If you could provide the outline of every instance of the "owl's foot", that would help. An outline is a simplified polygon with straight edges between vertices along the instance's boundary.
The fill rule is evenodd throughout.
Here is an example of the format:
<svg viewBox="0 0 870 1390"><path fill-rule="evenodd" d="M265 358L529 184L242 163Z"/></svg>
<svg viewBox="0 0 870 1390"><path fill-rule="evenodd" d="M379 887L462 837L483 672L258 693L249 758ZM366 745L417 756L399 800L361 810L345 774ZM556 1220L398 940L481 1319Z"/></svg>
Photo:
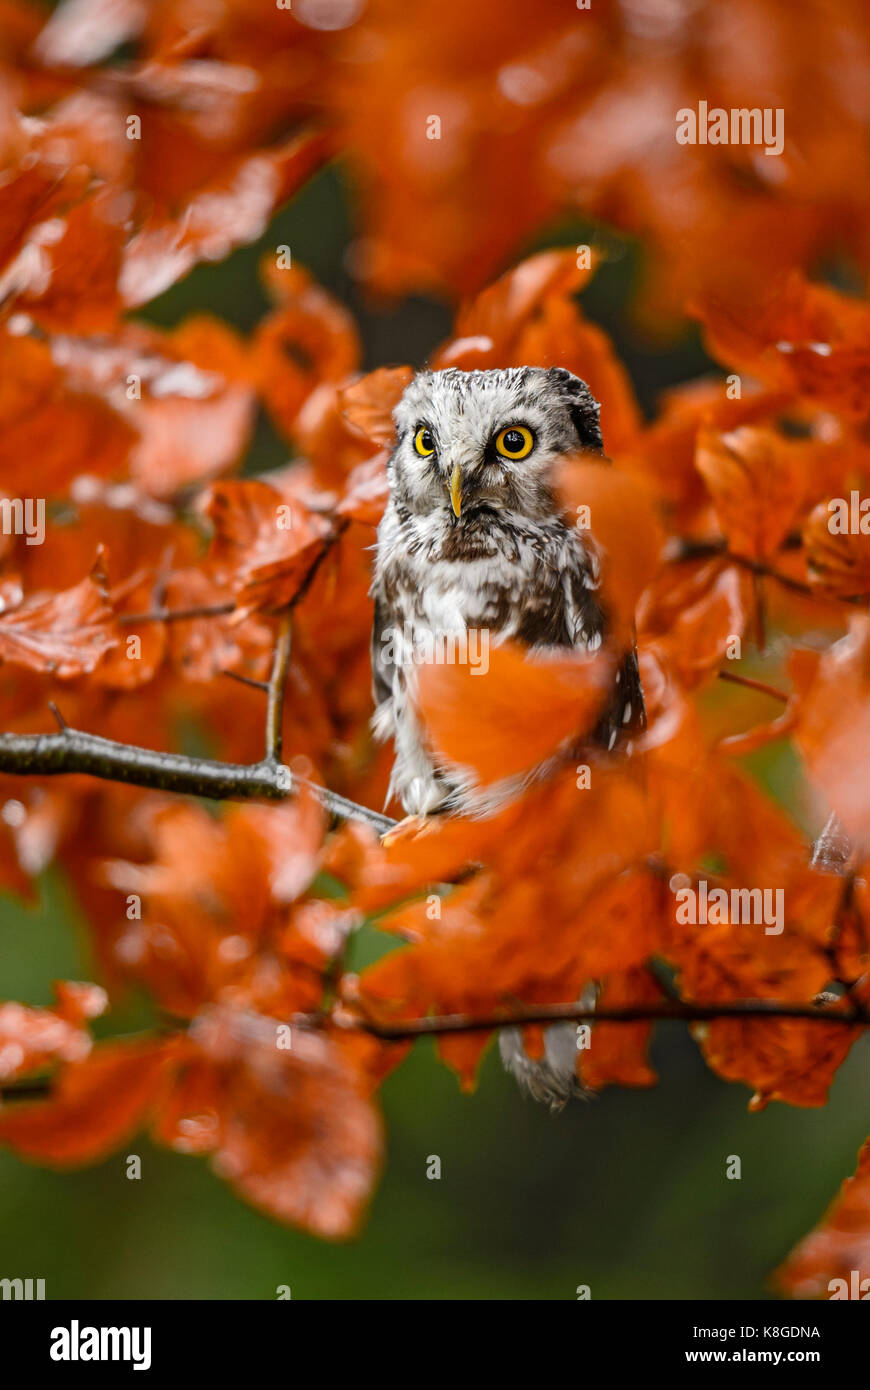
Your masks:
<svg viewBox="0 0 870 1390"><path fill-rule="evenodd" d="M407 839L415 839L430 833L436 828L439 821L439 817L416 814L406 816L389 830L381 836L381 845L387 848Z"/></svg>

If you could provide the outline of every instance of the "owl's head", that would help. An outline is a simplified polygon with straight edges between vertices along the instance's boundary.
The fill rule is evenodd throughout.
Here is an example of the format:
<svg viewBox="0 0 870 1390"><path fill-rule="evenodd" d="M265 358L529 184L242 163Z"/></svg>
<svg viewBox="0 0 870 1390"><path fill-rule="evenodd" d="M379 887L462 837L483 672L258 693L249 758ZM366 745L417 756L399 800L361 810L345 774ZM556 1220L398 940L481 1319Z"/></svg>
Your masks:
<svg viewBox="0 0 870 1390"><path fill-rule="evenodd" d="M388 470L392 492L411 512L419 515L440 511L459 524L485 511L510 511L529 518L544 518L553 515L552 466L559 457L582 449L602 453L598 406L586 384L564 368L520 368L466 372L455 369L419 373L406 389L393 414L398 437Z"/></svg>

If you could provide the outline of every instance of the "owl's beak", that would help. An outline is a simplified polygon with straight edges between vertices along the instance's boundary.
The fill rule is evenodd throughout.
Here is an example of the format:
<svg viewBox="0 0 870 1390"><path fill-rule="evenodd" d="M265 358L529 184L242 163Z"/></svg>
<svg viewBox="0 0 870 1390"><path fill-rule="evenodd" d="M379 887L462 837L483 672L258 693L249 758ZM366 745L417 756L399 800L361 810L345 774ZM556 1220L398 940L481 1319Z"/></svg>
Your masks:
<svg viewBox="0 0 870 1390"><path fill-rule="evenodd" d="M461 474L459 465L455 464L452 471L449 484L449 491L450 499L453 511L456 518L460 518L462 501Z"/></svg>

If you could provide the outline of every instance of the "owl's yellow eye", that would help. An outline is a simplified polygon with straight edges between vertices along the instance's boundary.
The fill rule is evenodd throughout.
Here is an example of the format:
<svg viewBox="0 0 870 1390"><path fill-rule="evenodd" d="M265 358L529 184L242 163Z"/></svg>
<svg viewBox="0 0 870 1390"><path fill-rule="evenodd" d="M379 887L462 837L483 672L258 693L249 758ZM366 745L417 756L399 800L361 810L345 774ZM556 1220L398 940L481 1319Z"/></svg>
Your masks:
<svg viewBox="0 0 870 1390"><path fill-rule="evenodd" d="M528 456L534 446L534 438L530 430L526 426L514 425L501 431L496 438L496 448L501 455L512 460L519 460Z"/></svg>
<svg viewBox="0 0 870 1390"><path fill-rule="evenodd" d="M414 440L414 446L417 453L422 457L430 457L435 451L435 440L430 430L426 427L421 427L416 433Z"/></svg>

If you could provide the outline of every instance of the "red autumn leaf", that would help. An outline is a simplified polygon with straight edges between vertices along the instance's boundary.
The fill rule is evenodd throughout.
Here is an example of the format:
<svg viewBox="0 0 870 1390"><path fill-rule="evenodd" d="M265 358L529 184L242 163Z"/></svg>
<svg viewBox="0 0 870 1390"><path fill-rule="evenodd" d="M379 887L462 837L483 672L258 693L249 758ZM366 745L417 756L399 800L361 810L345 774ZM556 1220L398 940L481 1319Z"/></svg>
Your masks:
<svg viewBox="0 0 870 1390"><path fill-rule="evenodd" d="M652 648L689 689L706 680L723 665L736 638L742 637L751 599L749 575L718 559L667 566L662 569L642 595L638 609L638 639L641 647Z"/></svg>
<svg viewBox="0 0 870 1390"><path fill-rule="evenodd" d="M593 1024L590 1031L588 1048L578 1049L578 1072L583 1083L595 1091L612 1084L639 1087L655 1085L657 1077L649 1062L648 1050L652 1034L652 1025L644 1022L629 1024L610 1024L602 1022ZM598 1007L617 1008L641 1007L661 1002L662 992L649 972L636 968L606 978L598 997Z"/></svg>
<svg viewBox="0 0 870 1390"><path fill-rule="evenodd" d="M412 944L367 968L358 979L358 996L371 1014L389 1019L434 1013L510 1013L513 1004L571 1002L595 978L630 968L644 961L663 941L660 885L644 868L650 845L651 826L644 823L644 801L636 781L624 769L598 770L592 786L581 792L567 777L530 792L526 815L516 814L484 851L487 867L443 896L435 912L431 895L400 906L380 919L380 926L406 938ZM470 1084L480 1049L449 1044L446 1052ZM547 921L546 939L528 931L529 921Z"/></svg>
<svg viewBox="0 0 870 1390"><path fill-rule="evenodd" d="M825 653L796 652L789 667L799 696L794 737L812 780L839 815L849 834L861 844L870 836L870 798L865 770L870 750L870 625L864 616L854 618L848 635Z"/></svg>
<svg viewBox="0 0 870 1390"><path fill-rule="evenodd" d="M154 813L148 830L152 853L141 863L117 858L101 865L101 881L126 895L135 894L142 910L115 940L114 958L128 975L146 983L154 996L171 1012L188 1017L210 999L232 992L258 1008L276 1007L275 994L287 1010L311 1007L318 1001L317 974L342 943L332 919L307 924L286 911L306 891L317 870L324 829L323 810L310 793L303 791L298 797L274 807L236 806L219 821L197 806L183 803L165 806ZM294 953L298 961L307 955L309 970L297 976L284 972L278 956ZM258 949L270 962L257 973Z"/></svg>
<svg viewBox="0 0 870 1390"><path fill-rule="evenodd" d="M380 520L387 502L389 491L386 473L386 452L381 452L355 468L349 476L344 494L336 510L336 516L347 517L362 524L376 526Z"/></svg>
<svg viewBox="0 0 870 1390"><path fill-rule="evenodd" d="M6 1082L59 1062L76 1063L88 1056L92 1043L84 1022L104 1011L107 1001L104 992L95 986L60 982L54 986L59 1003L52 1009L30 1007L14 1002L0 1004L0 1081Z"/></svg>
<svg viewBox="0 0 870 1390"><path fill-rule="evenodd" d="M711 431L702 432L698 440L696 464L709 489L730 548L736 554L758 561L768 557L777 550L790 528L802 496L802 478L798 468L801 455L769 429L753 426L743 426L728 434Z"/></svg>
<svg viewBox="0 0 870 1390"><path fill-rule="evenodd" d="M447 818L416 833L392 835L388 844L382 844L372 831L361 825L346 824L327 846L323 867L353 889L353 902L367 912L397 901L431 882L448 881L469 863L485 860L499 839L509 837L521 812L516 804L509 804L495 816L480 820Z"/></svg>
<svg viewBox="0 0 870 1390"><path fill-rule="evenodd" d="M390 445L396 432L391 415L403 392L413 378L413 369L406 366L391 368L379 368L340 390L340 402L344 416L354 428L378 445Z"/></svg>
<svg viewBox="0 0 870 1390"><path fill-rule="evenodd" d="M459 310L454 337L439 350L432 365L437 369L453 367L468 371L533 364L566 368L586 381L600 406L605 450L614 454L624 449L635 439L641 420L630 382L603 329L586 321L573 297L591 278L592 265L579 264L576 250L545 251L522 262Z"/></svg>
<svg viewBox="0 0 870 1390"><path fill-rule="evenodd" d="M819 1226L800 1242L777 1273L776 1280L780 1288L798 1298L866 1299L870 1293L870 1151L869 1140L862 1146L854 1176L845 1179L838 1197Z"/></svg>
<svg viewBox="0 0 870 1390"><path fill-rule="evenodd" d="M0 329L0 485L9 496L22 498L31 495L34 458L39 460L40 496L47 497L66 494L73 479L83 472L113 477L122 475L135 434L104 400L68 381L49 344L28 336L15 336L7 329Z"/></svg>
<svg viewBox="0 0 870 1390"><path fill-rule="evenodd" d="M214 565L225 575L235 593L241 613L281 606L293 601L316 558L321 554L331 524L298 499L283 495L265 482L248 480L230 482L212 487L205 503L205 510L216 530L211 553Z"/></svg>
<svg viewBox="0 0 870 1390"><path fill-rule="evenodd" d="M822 402L850 416L865 418L867 385L870 380L870 313L864 301L848 297L829 287L812 283L796 270L774 277L762 290L731 298L727 304L719 294L709 292L695 307L704 324L711 353L728 365L751 373L773 388Z"/></svg>
<svg viewBox="0 0 870 1390"><path fill-rule="evenodd" d="M328 157L331 142L320 132L297 135L273 150L240 157L224 175L198 190L178 217L153 218L127 243L119 279L119 290L126 306L137 307L150 301L191 270L198 261L223 259L235 246L258 239L275 209L293 193Z"/></svg>
<svg viewBox="0 0 870 1390"><path fill-rule="evenodd" d="M291 1046L285 1050L276 1049L274 1025L266 1042L244 1041L244 1022L225 1011L213 1011L198 1022L196 1036L200 1049L225 1075L219 1107L218 1137L212 1158L216 1170L250 1203L272 1216L332 1240L345 1238L356 1231L381 1162L380 1120L367 1092L366 1078L331 1034L293 1026Z"/></svg>
<svg viewBox="0 0 870 1390"><path fill-rule="evenodd" d="M844 1026L785 1019L717 1019L706 1025L698 1025L695 1030L709 1066L727 1080L744 1082L754 1090L749 1109L759 1112L772 1100L798 1106L819 1107L827 1102L829 1089L834 1077L861 1031Z"/></svg>
<svg viewBox="0 0 870 1390"><path fill-rule="evenodd" d="M297 418L308 397L325 383L339 383L357 368L360 350L356 329L350 314L299 267L289 266L285 269L271 269L268 278L279 304L278 308L262 320L256 331L253 347L253 366L261 394L280 430L292 438Z"/></svg>
<svg viewBox="0 0 870 1390"><path fill-rule="evenodd" d="M457 340L488 340L492 350L499 354L511 354L517 347L517 337L548 297L577 292L587 284L593 273L593 265L582 265L575 251L544 251L530 258L502 277L461 308L457 316L454 343L445 353L444 365L458 365L452 360L457 350Z"/></svg>
<svg viewBox="0 0 870 1390"><path fill-rule="evenodd" d="M107 583L102 556L98 556L91 573L75 587L33 603L24 603L0 619L0 660L66 679L93 671L103 657L118 641L113 612L108 601Z"/></svg>
<svg viewBox="0 0 870 1390"><path fill-rule="evenodd" d="M188 682L209 683L222 672L230 671L253 680L267 679L271 659L273 635L271 624L254 616L238 623L225 586L200 569L189 568L174 572L166 583L166 604L171 610L203 615L184 620L176 619L167 625L168 653L174 668Z"/></svg>
<svg viewBox="0 0 870 1390"><path fill-rule="evenodd" d="M17 281L14 308L35 318L39 324L50 331L90 332L111 330L117 323L122 307L117 285L125 236L123 200L115 194L102 191L71 208L62 219L50 225L40 224L20 257L20 273L12 278Z"/></svg>
<svg viewBox="0 0 870 1390"><path fill-rule="evenodd" d="M101 687L119 690L133 690L153 680L165 655L167 644L167 632L164 624L146 621L140 624L138 632L131 626L119 629L119 642L107 655L94 674L95 682ZM125 583L114 588L110 597L113 612L119 617L147 614L152 608L157 580L153 572L136 573Z"/></svg>
<svg viewBox="0 0 870 1390"><path fill-rule="evenodd" d="M167 1075L176 1051L173 1041L146 1039L139 1041L107 1042L98 1046L83 1060L71 1062L62 1071L49 1100L17 1103L0 1111L0 1140L25 1158L61 1167L100 1161L145 1123L167 1085Z"/></svg>
<svg viewBox="0 0 870 1390"><path fill-rule="evenodd" d="M455 768L470 770L479 782L486 786L528 773L564 748L571 740L580 741L591 729L609 690L613 664L607 653L565 653L556 649L529 656L513 643L490 650L486 669L469 661L454 665L430 662L420 666L417 676L419 707L435 749Z"/></svg>
<svg viewBox="0 0 870 1390"><path fill-rule="evenodd" d="M214 318L204 315L186 321L166 335L137 325L126 325L109 338L60 336L52 341L52 357L60 366L69 389L103 398L131 431L126 468L143 491L158 497L172 497L183 489L223 471L239 460L253 423L254 392L247 379L243 346L232 330Z"/></svg>
<svg viewBox="0 0 870 1390"><path fill-rule="evenodd" d="M590 535L601 557L601 598L611 624L614 644L629 647L633 638L636 605L643 590L653 577L659 565L662 542L662 531L651 493L645 485L629 474L580 457L563 459L557 468L556 482L560 498L569 516L575 518L578 528Z"/></svg>
<svg viewBox="0 0 870 1390"><path fill-rule="evenodd" d="M851 517L841 517L828 501L819 503L807 520L803 530L803 542L806 552L807 568L811 581L824 593L837 598L853 599L870 597L870 529L866 532L852 528ZM864 518L859 512L859 527Z"/></svg>

